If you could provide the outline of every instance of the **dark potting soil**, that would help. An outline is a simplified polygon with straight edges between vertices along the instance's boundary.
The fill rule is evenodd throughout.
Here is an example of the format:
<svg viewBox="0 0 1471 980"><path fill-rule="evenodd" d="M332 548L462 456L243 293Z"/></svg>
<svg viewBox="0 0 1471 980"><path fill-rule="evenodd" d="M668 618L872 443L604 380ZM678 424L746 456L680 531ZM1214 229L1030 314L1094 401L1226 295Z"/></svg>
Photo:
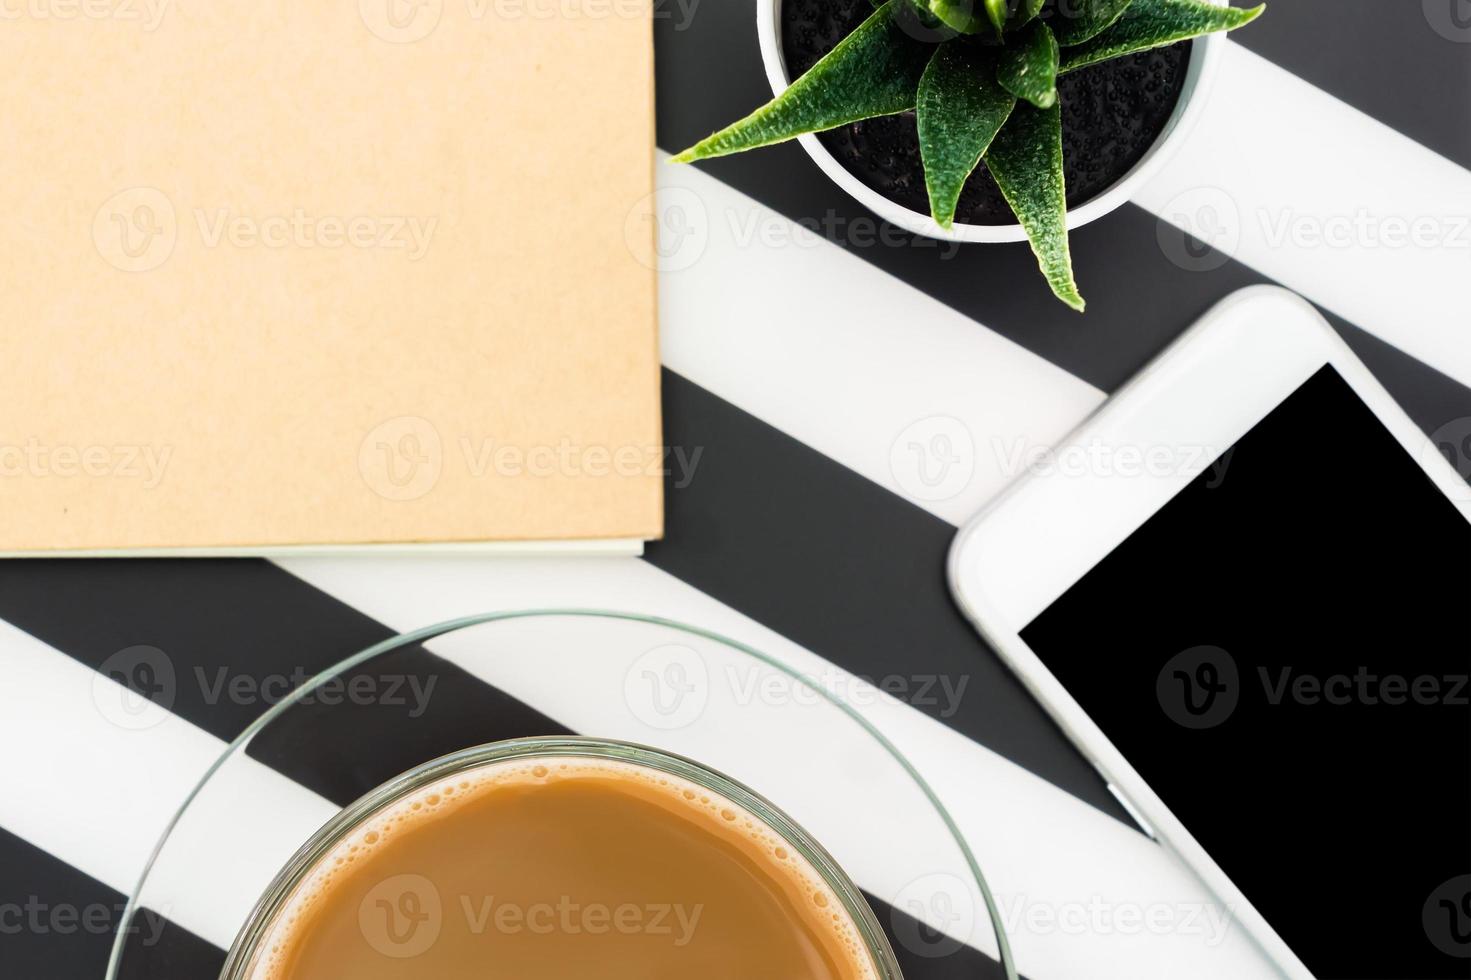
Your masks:
<svg viewBox="0 0 1471 980"><path fill-rule="evenodd" d="M1073 208L1104 192L1132 168L1153 145L1174 110L1184 84L1192 43L1186 42L1114 60L1068 74L1059 81L1068 205ZM836 160L863 183L893 201L920 213L930 212L913 112L863 121L817 135ZM782 0L782 41L787 68L793 79L806 71L873 12L872 0ZM1015 219L983 161L964 188L956 215L956 222L983 225L1013 224Z"/></svg>

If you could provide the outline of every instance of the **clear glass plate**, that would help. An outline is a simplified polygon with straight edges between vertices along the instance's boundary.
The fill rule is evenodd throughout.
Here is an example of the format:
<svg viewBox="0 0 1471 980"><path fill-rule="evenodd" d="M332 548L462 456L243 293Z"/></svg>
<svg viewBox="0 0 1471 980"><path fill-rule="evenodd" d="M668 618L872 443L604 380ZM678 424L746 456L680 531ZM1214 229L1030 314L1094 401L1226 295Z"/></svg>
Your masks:
<svg viewBox="0 0 1471 980"><path fill-rule="evenodd" d="M375 645L313 678L262 715L231 744L190 795L161 838L131 899L112 951L108 979L215 975L256 901L293 854L342 808L408 769L457 750L510 738L578 734L638 743L681 755L730 776L776 804L826 848L866 895L909 980L956 976L1017 978L997 909L971 849L921 773L864 715L861 707L879 694L837 672L809 677L733 640L683 624L612 612L549 610L489 614L430 627Z"/></svg>

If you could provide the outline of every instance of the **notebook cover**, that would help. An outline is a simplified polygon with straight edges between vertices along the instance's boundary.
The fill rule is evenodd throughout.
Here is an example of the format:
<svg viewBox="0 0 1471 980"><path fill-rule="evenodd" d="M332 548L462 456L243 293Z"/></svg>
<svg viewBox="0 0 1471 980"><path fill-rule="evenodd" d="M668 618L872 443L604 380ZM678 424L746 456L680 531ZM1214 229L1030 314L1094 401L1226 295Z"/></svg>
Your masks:
<svg viewBox="0 0 1471 980"><path fill-rule="evenodd" d="M0 312L0 511L0 550L207 548L657 537L661 530L661 444L652 221L652 30L648 0L161 0L40 0L16 7L0 32Z"/></svg>

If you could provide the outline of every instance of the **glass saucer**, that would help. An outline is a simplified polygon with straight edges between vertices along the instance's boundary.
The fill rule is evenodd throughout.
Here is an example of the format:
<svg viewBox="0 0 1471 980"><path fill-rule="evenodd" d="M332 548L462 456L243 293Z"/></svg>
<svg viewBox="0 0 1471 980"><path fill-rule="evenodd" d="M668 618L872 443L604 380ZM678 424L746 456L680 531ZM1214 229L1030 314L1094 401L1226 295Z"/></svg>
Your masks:
<svg viewBox="0 0 1471 980"><path fill-rule="evenodd" d="M1000 916L971 848L921 773L861 711L878 693L836 671L810 677L748 646L696 627L634 615L590 610L536 610L486 614L429 627L375 645L312 678L257 719L226 749L173 817L131 897L108 964L108 980L215 975L256 901L293 854L341 809L402 772L460 749L513 738L578 734L642 744L689 758L739 781L779 806L831 853L865 895L893 946L907 980L960 977L1017 978Z"/></svg>

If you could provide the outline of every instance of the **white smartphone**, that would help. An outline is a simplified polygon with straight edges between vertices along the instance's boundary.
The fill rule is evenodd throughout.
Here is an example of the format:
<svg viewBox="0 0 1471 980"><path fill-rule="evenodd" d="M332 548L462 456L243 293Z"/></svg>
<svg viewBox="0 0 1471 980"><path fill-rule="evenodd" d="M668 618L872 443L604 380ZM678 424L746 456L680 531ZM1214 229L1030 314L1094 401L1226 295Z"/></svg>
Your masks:
<svg viewBox="0 0 1471 980"><path fill-rule="evenodd" d="M959 533L949 558L951 586L963 610L1103 776L1144 830L1181 856L1285 974L1295 978L1466 978L1471 952L1471 706L1471 490L1444 454L1471 450L1471 418L1447 426L1448 447L1435 444L1409 419L1311 305L1282 289L1258 286L1223 301Z"/></svg>

